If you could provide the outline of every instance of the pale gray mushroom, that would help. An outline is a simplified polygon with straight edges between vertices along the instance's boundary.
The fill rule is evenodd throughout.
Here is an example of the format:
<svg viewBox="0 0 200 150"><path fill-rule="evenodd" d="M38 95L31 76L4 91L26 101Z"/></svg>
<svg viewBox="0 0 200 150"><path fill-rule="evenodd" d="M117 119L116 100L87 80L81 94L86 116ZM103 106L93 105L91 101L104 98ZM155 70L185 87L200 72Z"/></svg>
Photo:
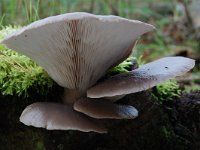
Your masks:
<svg viewBox="0 0 200 150"><path fill-rule="evenodd" d="M104 118L119 119L133 119L137 117L138 115L138 111L134 107L129 105L125 105L113 104L112 102L105 99L96 99L82 98L75 102L74 107L74 109L87 115L91 117L100 119Z"/></svg>
<svg viewBox="0 0 200 150"><path fill-rule="evenodd" d="M23 111L21 116L20 117L20 121L27 125L28 126L32 126L42 128L40 127L50 130L78 130L86 132L93 131L100 133L105 133L107 132L105 128L99 125L98 121L76 111L71 107L66 105L55 103L39 102L30 105Z"/></svg>
<svg viewBox="0 0 200 150"><path fill-rule="evenodd" d="M106 80L97 84L97 85L93 87L87 91L87 96L91 98L110 97L118 95L128 94L146 90L160 83L170 79L184 74L193 68L195 64L195 61L191 59L182 57L165 57L142 66L137 69L131 71L127 73L125 73L113 76Z"/></svg>
<svg viewBox="0 0 200 150"><path fill-rule="evenodd" d="M132 51L135 42L141 35L154 29L153 26L139 21L127 19L115 16L107 16L95 15L87 13L82 13L70 13L46 18L35 22L23 28L9 36L1 42L10 48L28 56L34 60L47 71L50 77L54 79L59 85L69 90L65 92L66 100L65 98L66 103L73 103L78 98L84 96L88 88L95 84L106 72L110 68L118 64L129 56ZM69 94L72 90L73 94Z"/></svg>
<svg viewBox="0 0 200 150"><path fill-rule="evenodd" d="M64 102L68 104L72 104L81 97L86 97L86 93L87 89L94 85L101 77L105 75L108 69L120 63L130 55L135 42L141 35L154 29L153 26L139 21L127 19L115 16L103 16L77 12L79 13L70 13L46 18L35 22L21 29L6 38L1 42L7 46L7 47L26 55L34 60L47 71L50 77L61 86L65 88L64 97ZM90 118L72 110L71 107L46 103L37 103L29 106L24 110L20 119L24 124L49 129L63 130L64 129L74 129L84 131L88 131L105 132L105 130L93 124ZM130 106L126 107L125 106L121 107L114 104L112 108L119 108L125 113L135 110L134 115L129 115L133 118L137 116L137 110ZM105 113L105 118L113 118Z"/></svg>

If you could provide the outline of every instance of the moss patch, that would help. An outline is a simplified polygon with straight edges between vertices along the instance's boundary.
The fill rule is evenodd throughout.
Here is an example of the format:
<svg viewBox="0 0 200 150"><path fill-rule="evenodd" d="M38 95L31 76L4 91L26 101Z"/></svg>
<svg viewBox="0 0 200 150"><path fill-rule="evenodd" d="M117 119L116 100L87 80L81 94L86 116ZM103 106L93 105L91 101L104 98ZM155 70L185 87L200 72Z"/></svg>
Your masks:
<svg viewBox="0 0 200 150"><path fill-rule="evenodd" d="M181 94L181 90L176 80L169 80L169 81L162 83L156 86L153 90L153 96L156 103L161 104L171 101L175 98L179 97Z"/></svg>

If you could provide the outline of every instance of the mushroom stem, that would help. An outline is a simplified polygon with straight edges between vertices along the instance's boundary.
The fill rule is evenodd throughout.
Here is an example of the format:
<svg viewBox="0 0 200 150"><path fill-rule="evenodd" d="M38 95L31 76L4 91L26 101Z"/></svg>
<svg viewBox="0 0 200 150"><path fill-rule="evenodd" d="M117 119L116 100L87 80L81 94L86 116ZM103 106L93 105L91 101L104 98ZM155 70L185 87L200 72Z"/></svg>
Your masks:
<svg viewBox="0 0 200 150"><path fill-rule="evenodd" d="M63 98L63 102L66 104L72 104L77 100L82 97L86 97L86 91L77 89L69 89L65 88L64 91Z"/></svg>

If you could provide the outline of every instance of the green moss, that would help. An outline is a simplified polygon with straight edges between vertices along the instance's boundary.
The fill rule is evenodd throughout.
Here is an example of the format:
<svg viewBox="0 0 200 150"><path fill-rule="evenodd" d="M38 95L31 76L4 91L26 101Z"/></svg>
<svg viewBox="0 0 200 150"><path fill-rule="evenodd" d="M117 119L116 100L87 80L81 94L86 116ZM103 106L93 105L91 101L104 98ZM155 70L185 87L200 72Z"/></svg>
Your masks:
<svg viewBox="0 0 200 150"><path fill-rule="evenodd" d="M52 81L44 70L29 58L14 51L10 49L7 49L4 45L0 45L0 91L2 95L15 95L28 97L33 91L36 93L44 94L48 93L48 91L53 85L53 81ZM18 27L6 27L0 31L0 40L2 40L8 33L12 32L18 28Z"/></svg>
<svg viewBox="0 0 200 150"><path fill-rule="evenodd" d="M117 66L109 70L108 74L110 75L114 75L122 73L125 73L131 71L133 66L136 65L137 65L137 59L134 57L131 56L129 57L124 61Z"/></svg>
<svg viewBox="0 0 200 150"><path fill-rule="evenodd" d="M176 97L179 97L181 93L181 90L176 80L169 80L169 81L162 83L156 86L153 91L153 96L155 100L158 104L163 104L164 102L171 101Z"/></svg>

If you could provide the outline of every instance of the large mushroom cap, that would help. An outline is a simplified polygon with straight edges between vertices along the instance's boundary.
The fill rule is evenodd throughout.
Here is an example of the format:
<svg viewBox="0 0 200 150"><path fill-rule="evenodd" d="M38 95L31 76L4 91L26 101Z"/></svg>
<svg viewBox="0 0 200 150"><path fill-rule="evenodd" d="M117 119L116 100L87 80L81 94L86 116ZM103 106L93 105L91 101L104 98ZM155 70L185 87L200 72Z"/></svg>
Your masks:
<svg viewBox="0 0 200 150"><path fill-rule="evenodd" d="M187 72L194 67L195 63L195 61L191 59L182 57L165 57L167 58L162 58L160 59L144 65L139 68L135 70L133 70L127 73L116 75L104 81L99 83L87 91L87 96L91 98L110 97L118 95L128 94L146 90L160 83L175 77L183 74Z"/></svg>
<svg viewBox="0 0 200 150"><path fill-rule="evenodd" d="M49 130L78 130L86 132L93 131L100 133L105 133L107 132L105 128L104 128L96 122L96 120L78 112L74 111L72 107L65 105L54 103L39 102L30 105L27 107L25 109L20 117L20 121L29 126L39 127L41 128L45 128Z"/></svg>
<svg viewBox="0 0 200 150"><path fill-rule="evenodd" d="M153 26L136 20L130 20L115 16L108 16L94 15L87 13L70 13L66 14L50 17L35 22L10 35L1 42L10 48L28 56L34 60L45 69L52 78L60 85L66 88L73 89L86 89L95 83L99 78L103 76L110 67L122 61L131 53L132 47L136 39L143 34L155 28Z"/></svg>

